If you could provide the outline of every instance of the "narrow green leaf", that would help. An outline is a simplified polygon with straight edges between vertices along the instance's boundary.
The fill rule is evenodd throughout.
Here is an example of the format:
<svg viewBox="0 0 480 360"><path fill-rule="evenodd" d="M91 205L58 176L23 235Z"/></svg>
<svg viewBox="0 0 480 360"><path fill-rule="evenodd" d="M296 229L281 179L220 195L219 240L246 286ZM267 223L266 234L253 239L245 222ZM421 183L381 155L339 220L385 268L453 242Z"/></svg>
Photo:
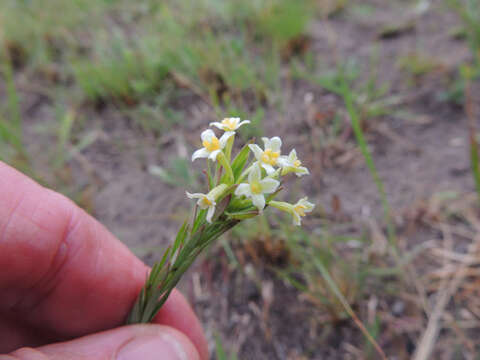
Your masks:
<svg viewBox="0 0 480 360"><path fill-rule="evenodd" d="M56 167L60 167L64 164L65 160L66 146L71 136L71 132L75 118L74 112L68 110L60 119L60 123L58 135L57 153L55 165Z"/></svg>
<svg viewBox="0 0 480 360"><path fill-rule="evenodd" d="M224 349L219 336L217 335L219 334L215 334L215 335L216 355L218 360L228 360L227 354L226 353Z"/></svg>
<svg viewBox="0 0 480 360"><path fill-rule="evenodd" d="M185 221L179 231L175 240L171 253L174 254L175 254L178 248L183 244L186 237L188 228L188 224L187 221Z"/></svg>
<svg viewBox="0 0 480 360"><path fill-rule="evenodd" d="M5 120L0 118L0 138L12 145L17 149L20 149L22 146L20 138L18 137L16 132Z"/></svg>
<svg viewBox="0 0 480 360"><path fill-rule="evenodd" d="M315 266L319 271L332 292L337 298L347 313L354 321L368 341L372 344L382 359L387 359L383 351L372 336L368 331L363 324L359 319L353 310L345 297L342 293L326 268L322 262L318 258L313 257L313 261Z"/></svg>
<svg viewBox="0 0 480 360"><path fill-rule="evenodd" d="M253 139L248 142L245 145L239 152L233 161L231 167L234 175L235 181L238 180L238 179L242 172L249 157L250 151L249 147L247 146L253 143Z"/></svg>
<svg viewBox="0 0 480 360"><path fill-rule="evenodd" d="M195 220L191 231L193 232L191 233L196 233L201 225L205 223L206 215L207 211L205 210L199 210L197 214L197 218Z"/></svg>
<svg viewBox="0 0 480 360"><path fill-rule="evenodd" d="M7 56L6 57L3 68L3 74L5 79L7 94L8 107L10 118L15 129L17 137L22 141L22 119L20 109L20 103L17 91L15 86L13 69L10 58L8 55L8 51L6 51Z"/></svg>

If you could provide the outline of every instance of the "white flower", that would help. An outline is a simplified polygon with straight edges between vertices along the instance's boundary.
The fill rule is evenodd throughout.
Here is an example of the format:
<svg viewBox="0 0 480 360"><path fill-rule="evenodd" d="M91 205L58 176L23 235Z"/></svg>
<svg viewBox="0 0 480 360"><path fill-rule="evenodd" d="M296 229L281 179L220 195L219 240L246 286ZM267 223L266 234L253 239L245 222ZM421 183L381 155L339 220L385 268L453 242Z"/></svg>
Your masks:
<svg viewBox="0 0 480 360"><path fill-rule="evenodd" d="M200 149L194 152L192 156L192 161L198 158L208 158L215 161L218 155L226 145L227 141L230 137L234 135L234 132L229 131L224 133L219 139L217 138L212 130L208 129L202 132L201 137L203 148Z"/></svg>
<svg viewBox="0 0 480 360"><path fill-rule="evenodd" d="M307 197L303 197L305 198L300 199L297 203L292 205L292 211L291 213L293 217L293 224L297 226L301 226L301 217L305 217L305 213L311 212L313 209L315 205L314 204L309 202Z"/></svg>
<svg viewBox="0 0 480 360"><path fill-rule="evenodd" d="M200 193L196 193L192 194L188 192L186 192L187 197L191 199L198 199L197 204L199 208L203 210L208 209L206 219L210 223L212 222L212 218L215 212L216 205L216 201L223 196L228 188L227 184L220 184L214 188L207 194Z"/></svg>
<svg viewBox="0 0 480 360"><path fill-rule="evenodd" d="M283 211L287 212L293 216L293 224L297 226L301 226L301 217L304 217L307 213L312 211L315 205L309 202L307 197L301 199L295 204L290 204L286 202L272 201L269 202L269 205Z"/></svg>
<svg viewBox="0 0 480 360"><path fill-rule="evenodd" d="M267 174L271 174L275 171L274 166L276 166L280 156L280 150L282 143L281 139L278 137L274 137L270 139L263 137L262 139L266 148L263 151L257 144L250 144L249 147L253 153L259 164L266 170Z"/></svg>
<svg viewBox="0 0 480 360"><path fill-rule="evenodd" d="M296 150L293 148L288 156L281 156L278 162L282 168L281 175L283 176L293 171L298 177L309 174L309 170L305 167L301 166L302 165L301 161L297 157Z"/></svg>
<svg viewBox="0 0 480 360"><path fill-rule="evenodd" d="M265 205L265 198L264 194L270 194L276 191L280 183L276 180L271 178L267 178L261 179L261 170L259 166L254 166L248 175L248 183L239 184L235 192L235 196L245 196L251 199L254 206L258 208L260 212L264 209Z"/></svg>
<svg viewBox="0 0 480 360"><path fill-rule="evenodd" d="M250 120L248 120L240 121L240 118L236 117L238 118L230 117L232 118L225 118L220 122L214 122L210 123L210 126L214 126L222 130L227 131L234 131L241 127L242 125L251 123L250 122Z"/></svg>
<svg viewBox="0 0 480 360"><path fill-rule="evenodd" d="M187 197L191 199L198 199L197 204L199 208L203 210L208 209L206 219L210 224L212 222L212 218L215 212L216 202L214 197L212 194L194 193L192 194L188 192L186 192Z"/></svg>

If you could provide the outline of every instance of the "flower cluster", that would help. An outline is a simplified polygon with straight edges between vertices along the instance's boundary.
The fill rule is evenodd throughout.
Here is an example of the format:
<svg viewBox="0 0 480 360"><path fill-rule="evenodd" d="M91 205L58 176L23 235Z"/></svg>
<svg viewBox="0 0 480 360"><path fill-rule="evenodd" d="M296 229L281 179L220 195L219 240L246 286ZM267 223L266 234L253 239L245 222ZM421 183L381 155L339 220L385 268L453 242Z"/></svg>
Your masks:
<svg viewBox="0 0 480 360"><path fill-rule="evenodd" d="M306 197L301 199L295 204L273 200L280 188L280 178L292 172L299 177L310 173L302 164L293 148L288 155L282 155L281 151L282 141L279 137L263 138L263 150L258 144L247 144L239 153L235 159L231 162L231 153L234 142L235 132L242 126L250 123L249 119L240 122L240 118L226 118L219 122L213 122L209 124L221 130L223 134L218 138L211 129L203 130L201 137L203 147L195 151L192 156L192 161L201 158L207 158L207 161L217 162L217 170L215 175L208 173L210 190L207 194L199 193L191 194L187 192L187 196L192 199L198 199L197 206L202 210L206 210L206 221L211 223L223 215L232 218L244 219L255 216L263 212L264 208L269 205L292 215L294 225L301 225L301 217L313 210L314 204L310 203ZM224 214L216 210L220 201L224 201L221 208ZM253 153L254 159L248 166L249 152ZM224 175L221 174L221 167L224 171ZM209 163L207 169L211 168Z"/></svg>
<svg viewBox="0 0 480 360"><path fill-rule="evenodd" d="M197 200L190 220L184 222L171 246L166 249L161 258L162 260L154 265L127 319L128 324L151 322L154 318L186 271L200 253L223 234L235 226L241 221L261 214L267 205L291 214L294 225L300 225L302 217L313 210L314 205L304 197L294 204L274 200L281 189L281 177L293 173L300 177L309 173L308 169L302 165L294 149L287 155L281 155L282 140L278 137L263 138L263 149L254 143L247 143L232 160L232 151L235 139L235 132L242 126L250 123L249 119L242 121L238 118L228 118L209 124L224 132L219 138L210 128L201 133L202 147L193 153L192 161L206 157L209 192L205 193L186 193L188 198ZM253 152L253 158L249 163L249 158Z"/></svg>

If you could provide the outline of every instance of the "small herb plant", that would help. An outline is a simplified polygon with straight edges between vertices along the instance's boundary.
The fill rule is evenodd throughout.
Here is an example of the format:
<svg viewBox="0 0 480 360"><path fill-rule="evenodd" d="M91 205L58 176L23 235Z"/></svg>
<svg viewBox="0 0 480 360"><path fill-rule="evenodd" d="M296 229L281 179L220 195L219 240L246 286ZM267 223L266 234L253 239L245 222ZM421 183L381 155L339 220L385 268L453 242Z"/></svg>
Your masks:
<svg viewBox="0 0 480 360"><path fill-rule="evenodd" d="M249 124L249 120L240 121L240 118L226 118L219 122L209 124L224 133L219 138L211 128L201 132L202 147L193 153L192 160L206 158L206 173L208 181L208 191L204 193L186 193L188 198L196 200L190 219L185 221L181 227L173 244L166 249L160 262L154 265L127 319L127 324L151 322L185 272L203 250L219 237L242 221L262 214L266 207L274 207L291 215L295 225L300 226L302 217L314 209L314 204L310 203L306 197L293 204L275 200L281 189L281 178L291 173L299 177L310 173L302 164L293 148L288 156L281 154L282 141L279 137L263 138L264 147L262 148L251 141L243 146L232 160L232 153L236 132L240 127ZM250 153L255 156L249 161Z"/></svg>

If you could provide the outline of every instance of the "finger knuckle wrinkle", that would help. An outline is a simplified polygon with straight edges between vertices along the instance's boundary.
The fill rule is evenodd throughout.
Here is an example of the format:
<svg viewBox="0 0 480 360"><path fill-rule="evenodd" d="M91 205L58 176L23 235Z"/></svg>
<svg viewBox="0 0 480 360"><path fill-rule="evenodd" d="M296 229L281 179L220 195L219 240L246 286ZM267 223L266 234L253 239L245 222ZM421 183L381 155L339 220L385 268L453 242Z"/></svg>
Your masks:
<svg viewBox="0 0 480 360"><path fill-rule="evenodd" d="M43 353L33 348L28 347L24 347L15 351L9 355L11 357L3 359L0 356L0 360L14 360L12 359L21 360L49 360L49 358Z"/></svg>

